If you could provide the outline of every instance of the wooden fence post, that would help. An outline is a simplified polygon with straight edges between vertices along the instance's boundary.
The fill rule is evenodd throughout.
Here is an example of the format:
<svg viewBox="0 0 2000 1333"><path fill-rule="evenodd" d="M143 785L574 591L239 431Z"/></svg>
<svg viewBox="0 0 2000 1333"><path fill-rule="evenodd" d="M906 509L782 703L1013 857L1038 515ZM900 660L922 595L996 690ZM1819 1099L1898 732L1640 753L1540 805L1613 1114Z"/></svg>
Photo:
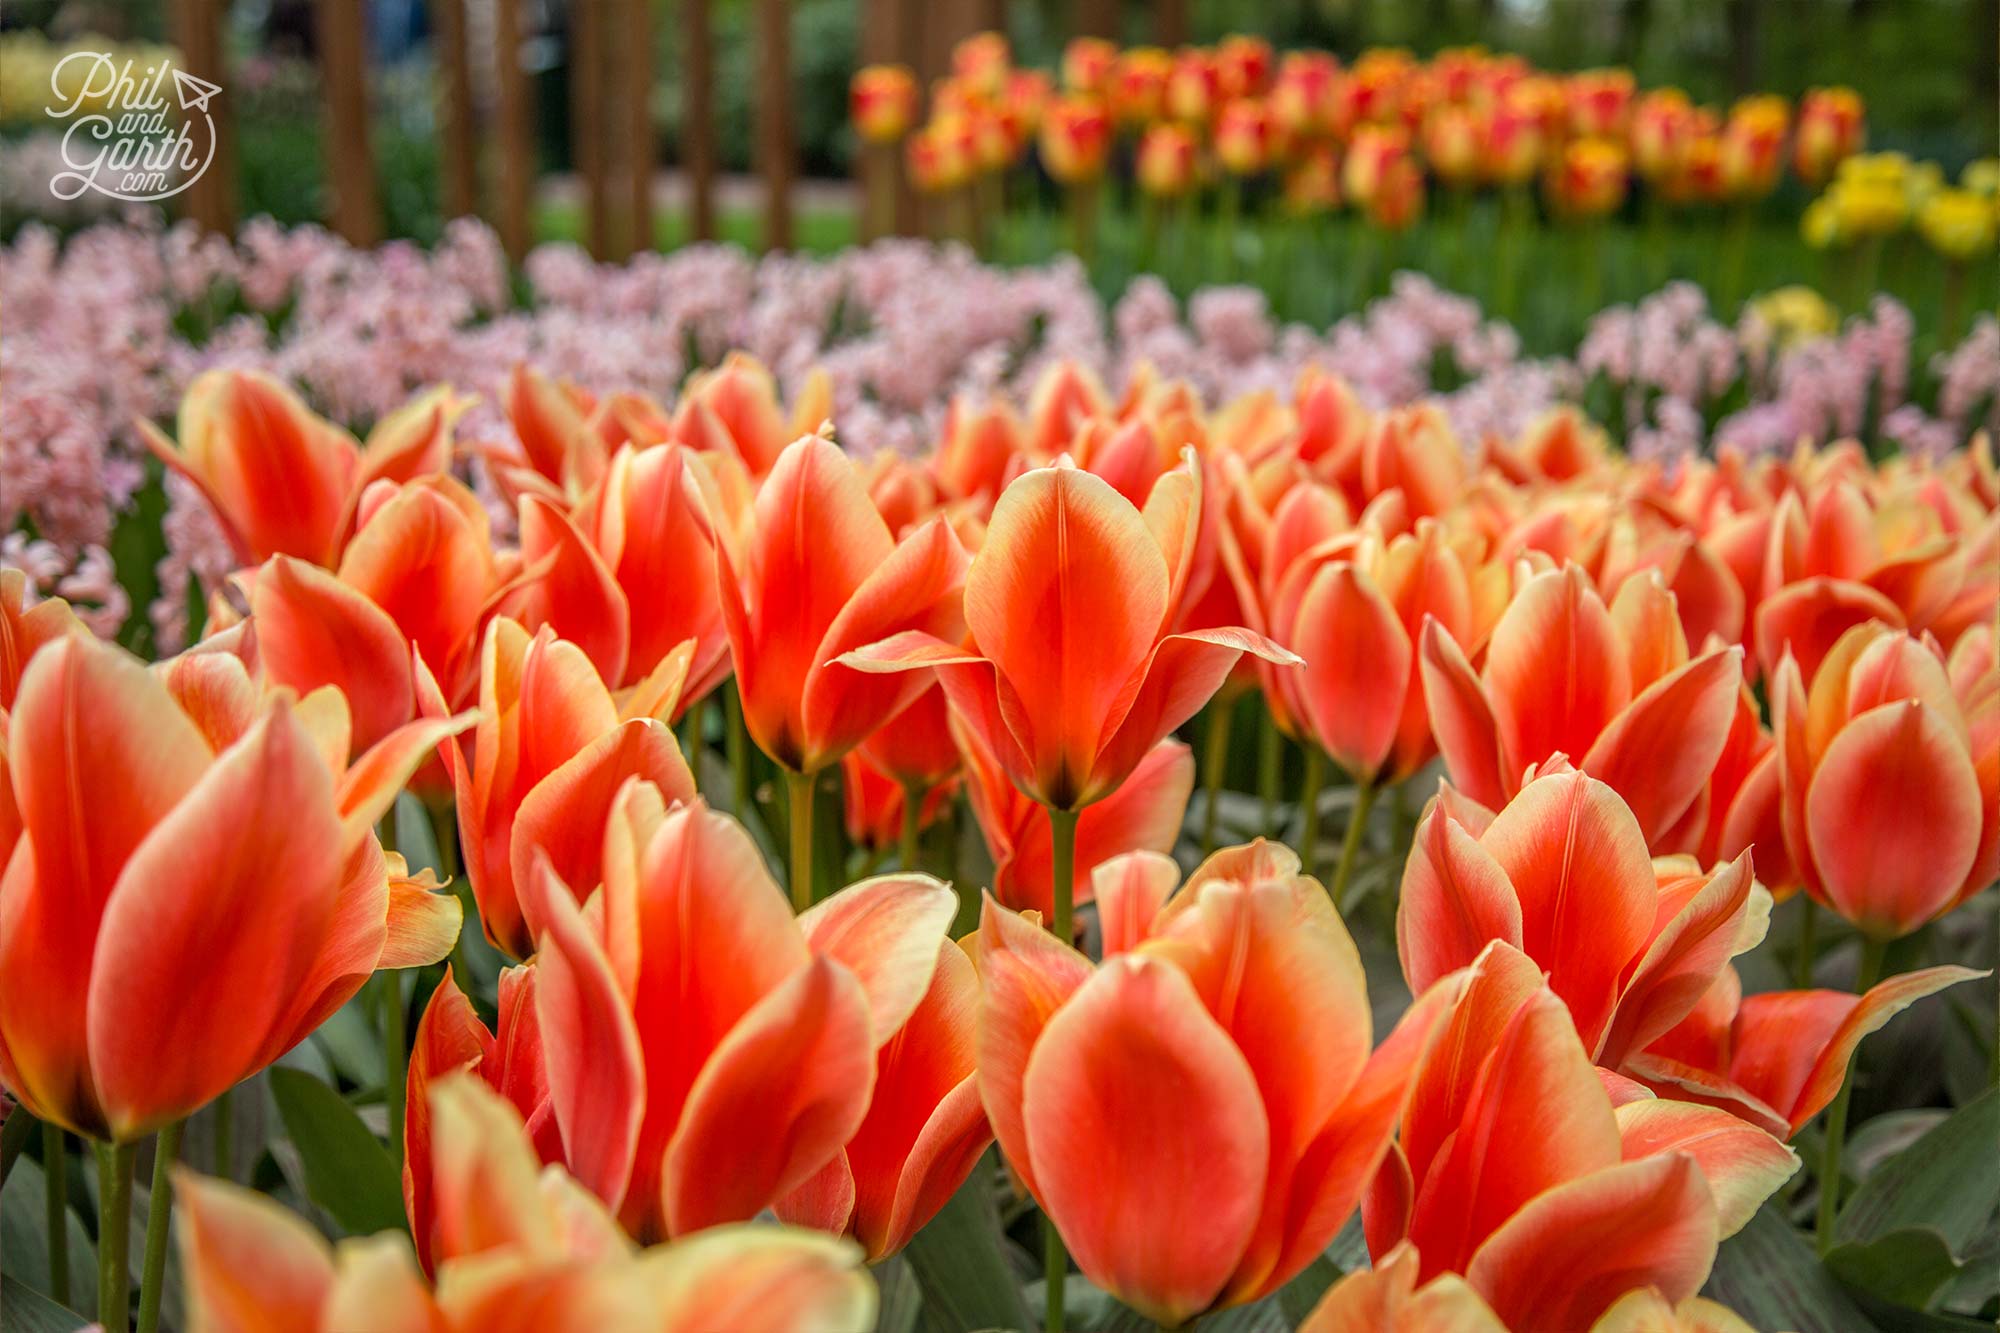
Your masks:
<svg viewBox="0 0 2000 1333"><path fill-rule="evenodd" d="M716 238L715 195L716 151L713 108L713 57L709 0L680 0L683 20L684 67L681 163L689 181L690 237L700 242Z"/></svg>
<svg viewBox="0 0 2000 1333"><path fill-rule="evenodd" d="M758 153L766 188L766 214L763 241L767 250L789 249L793 243L793 227L791 189L794 164L790 46L790 0L757 0L758 16L759 70Z"/></svg>
<svg viewBox="0 0 2000 1333"><path fill-rule="evenodd" d="M610 229L605 106L605 0L573 0L569 7L569 42L567 73L570 110L571 163L580 186L585 218L585 239L590 255L601 260L610 256Z"/></svg>
<svg viewBox="0 0 2000 1333"><path fill-rule="evenodd" d="M633 249L652 250L655 244L652 199L656 157L650 98L653 80L653 34L651 0L626 0L627 83L625 93L628 120L627 147L629 160L630 220L630 242Z"/></svg>
<svg viewBox="0 0 2000 1333"><path fill-rule="evenodd" d="M367 82L365 9L350 0L316 0L314 10L327 122L326 154L331 192L331 223L336 231L355 246L374 245L381 238L382 220L370 141L370 113Z"/></svg>
<svg viewBox="0 0 2000 1333"><path fill-rule="evenodd" d="M479 180L474 107L467 42L465 0L429 0L438 82L437 112L443 209L447 218L475 214L479 207Z"/></svg>
<svg viewBox="0 0 2000 1333"><path fill-rule="evenodd" d="M500 151L497 228L504 250L516 264L524 258L530 246L532 196L535 173L535 147L532 136L530 90L520 64L522 0L494 0L498 135Z"/></svg>
<svg viewBox="0 0 2000 1333"><path fill-rule="evenodd" d="M205 173L178 196L184 213L206 229L232 235L236 226L237 184L231 89L221 39L222 19L228 0L175 0L172 13L174 39L187 72L222 87L222 93L209 101L208 112L215 134L214 155Z"/></svg>

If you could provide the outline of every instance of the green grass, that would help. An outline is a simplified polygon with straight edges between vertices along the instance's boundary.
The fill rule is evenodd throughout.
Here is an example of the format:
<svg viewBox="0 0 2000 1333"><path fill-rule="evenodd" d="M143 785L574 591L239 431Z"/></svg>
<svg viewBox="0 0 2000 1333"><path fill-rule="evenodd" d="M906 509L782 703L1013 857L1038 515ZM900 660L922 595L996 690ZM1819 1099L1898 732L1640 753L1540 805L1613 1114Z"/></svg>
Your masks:
<svg viewBox="0 0 2000 1333"><path fill-rule="evenodd" d="M1396 269L1415 269L1514 322L1530 355L1572 353L1594 314L1609 304L1633 301L1678 278L1701 284L1719 318L1734 319L1743 299L1793 283L1815 288L1845 312L1859 310L1866 292L1884 290L1913 310L1921 356L1938 346L1944 314L1946 266L1913 235L1896 236L1875 259L1856 251L1813 251L1782 219L1758 217L1738 232L1721 216L1670 218L1658 229L1616 218L1593 230L1534 220L1514 237L1512 259L1496 201L1481 200L1461 210L1430 215L1402 236L1387 235L1348 212L1306 222L1252 214L1230 228L1212 212L1165 214L1152 222L1125 208L1102 211L1089 264L1094 288L1111 302L1143 271L1158 274L1182 299L1203 285L1249 282L1265 292L1277 317L1322 328L1384 294ZM987 259L1009 265L1044 262L1076 245L1073 222L1049 207L1016 208L991 225L980 249ZM796 215L799 249L827 255L857 241L856 217L845 209L816 209ZM1958 322L1961 335L1978 310L1992 310L2000 299L2000 263L1991 258L1967 271ZM761 249L761 212L741 208L720 214L721 239ZM549 205L537 217L538 239L581 239L581 209ZM677 210L656 219L656 245L667 250L685 241L685 215Z"/></svg>

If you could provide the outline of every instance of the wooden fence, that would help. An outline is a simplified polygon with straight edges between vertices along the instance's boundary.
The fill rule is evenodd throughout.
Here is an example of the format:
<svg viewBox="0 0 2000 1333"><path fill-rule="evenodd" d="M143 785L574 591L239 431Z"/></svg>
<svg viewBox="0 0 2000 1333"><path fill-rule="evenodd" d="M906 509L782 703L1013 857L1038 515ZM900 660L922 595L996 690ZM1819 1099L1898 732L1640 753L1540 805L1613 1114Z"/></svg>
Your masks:
<svg viewBox="0 0 2000 1333"><path fill-rule="evenodd" d="M568 0L565 10L572 162L581 196L584 242L600 258L617 259L655 243L654 174L668 159L686 175L688 237L711 240L717 233L715 79L710 0ZM441 202L447 216L479 215L491 222L509 254L518 259L531 246L536 182L535 93L524 65L529 0L427 0L434 52ZM358 0L314 0L314 37L325 105L328 225L357 245L383 238L381 195L372 150L366 6ZM750 0L755 7L755 167L763 185L761 241L784 249L794 242L792 188L798 170L792 73L791 0ZM1005 26L1005 0L859 0L861 62L907 64L926 82L948 70L952 46L972 32ZM211 107L218 137L216 162L180 199L186 214L208 228L232 232L238 219L234 126L227 93ZM230 0L172 0L172 35L191 73L230 88L222 31ZM651 118L656 18L679 24L682 99L680 131L664 159ZM855 169L868 187L875 172L896 175L895 230L917 231L920 213L903 182L896 153L859 153ZM1078 0L1072 10L1077 33L1115 35L1125 17L1121 0ZM1167 45L1187 40L1187 0L1148 0L1153 38ZM475 15L490 22L490 41L475 42Z"/></svg>

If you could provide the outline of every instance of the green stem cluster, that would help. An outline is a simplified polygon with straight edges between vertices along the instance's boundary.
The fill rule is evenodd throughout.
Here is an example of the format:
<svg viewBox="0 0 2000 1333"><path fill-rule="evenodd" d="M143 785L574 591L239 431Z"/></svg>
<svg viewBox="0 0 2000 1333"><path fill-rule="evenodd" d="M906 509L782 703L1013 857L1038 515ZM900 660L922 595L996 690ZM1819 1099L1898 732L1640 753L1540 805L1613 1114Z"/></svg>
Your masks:
<svg viewBox="0 0 2000 1333"><path fill-rule="evenodd" d="M1824 1148L1820 1173L1816 1235L1818 1251L1824 1256L1833 1246L1835 1221L1838 1214L1842 1176L1842 1157L1849 1106L1853 1089L1853 1062L1851 1056L1840 1090L1827 1112ZM1881 977L1887 946L1885 941L1864 935L1861 945L1861 955L1855 985L1856 994L1865 993Z"/></svg>

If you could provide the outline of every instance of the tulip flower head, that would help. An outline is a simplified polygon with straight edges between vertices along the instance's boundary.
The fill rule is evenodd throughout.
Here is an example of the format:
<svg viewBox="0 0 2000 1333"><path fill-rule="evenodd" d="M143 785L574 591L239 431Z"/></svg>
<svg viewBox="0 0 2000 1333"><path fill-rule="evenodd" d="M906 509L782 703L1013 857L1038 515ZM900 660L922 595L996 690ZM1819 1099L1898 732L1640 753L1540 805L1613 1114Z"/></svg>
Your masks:
<svg viewBox="0 0 2000 1333"><path fill-rule="evenodd" d="M934 667L954 710L1023 791L1054 810L1075 811L1113 792L1151 748L1206 703L1245 651L1281 663L1297 657L1249 630L1230 628L1169 632L1194 555L1200 524L1200 481L1191 459L1157 483L1142 513L1104 481L1066 462L1032 471L1012 483L997 501L984 543L965 578L966 645L921 632L900 634L846 654L843 665L891 675Z"/></svg>
<svg viewBox="0 0 2000 1333"><path fill-rule="evenodd" d="M746 831L697 802L668 808L657 788L637 781L624 788L604 822L602 897L586 912L543 860L529 887L541 898L534 992L552 1110L569 1168L642 1242L752 1217L818 1178L811 1215L823 1218L846 1196L870 1245L900 1244L962 1181L985 1138L976 1098L943 1096L963 1078L964 979L948 976L932 997L946 931L957 907L954 894L927 875L884 876L851 886L795 920ZM900 1089L870 1130L871 1088ZM927 1117L911 1123L920 1088L944 1092ZM851 1183L838 1180L844 1150Z"/></svg>
<svg viewBox="0 0 2000 1333"><path fill-rule="evenodd" d="M560 1166L539 1169L514 1110L476 1081L457 1075L434 1088L431 1105L442 1146L431 1181L442 1221L436 1286L414 1267L407 1239L395 1233L344 1240L332 1249L311 1225L261 1195L178 1168L174 1176L182 1267L192 1327L265 1328L334 1333L357 1329L418 1328L444 1333L575 1333L612 1328L687 1330L724 1328L789 1333L870 1326L876 1314L877 1292L852 1244L792 1228L725 1227L681 1243L640 1251L619 1232L615 1220Z"/></svg>
<svg viewBox="0 0 2000 1333"><path fill-rule="evenodd" d="M1114 859L1095 872L1107 959L1101 967L988 898L977 945L982 980L979 1082L1000 1147L1088 1277L1146 1316L1168 1326L1274 1291L1319 1253L1351 1213L1394 1128L1410 1069L1433 1031L1438 1007L1421 1001L1373 1055L1365 980L1353 945L1322 889L1284 848L1260 844L1218 853L1169 900L1178 872L1169 858L1144 852Z"/></svg>
<svg viewBox="0 0 2000 1333"><path fill-rule="evenodd" d="M871 65L857 71L850 82L850 114L858 132L865 141L875 144L894 144L907 134L917 118L920 96L915 77L907 67L899 65Z"/></svg>
<svg viewBox="0 0 2000 1333"><path fill-rule="evenodd" d="M1770 1135L1717 1108L1652 1098L1634 1084L1615 1105L1557 995L1543 983L1538 965L1504 942L1495 942L1455 979L1443 1029L1415 1066L1401 1133L1363 1203L1364 1229L1371 1254L1383 1265L1405 1243L1416 1249L1419 1284L1456 1272L1508 1329L1585 1329L1630 1290L1653 1286L1671 1302L1691 1298L1706 1279L1719 1240L1739 1229L1797 1168L1797 1157Z"/></svg>
<svg viewBox="0 0 2000 1333"><path fill-rule="evenodd" d="M420 761L465 720L425 721L397 729L349 765L349 709L337 691L262 693L237 657L212 650L181 658L154 674L113 645L71 633L45 644L27 664L5 728L8 804L0 899L0 1080L32 1114L94 1138L126 1143L195 1111L297 1044L379 969L417 966L445 956L459 928L459 904L382 852L372 829Z"/></svg>
<svg viewBox="0 0 2000 1333"><path fill-rule="evenodd" d="M1045 109L1038 140L1042 162L1052 177L1065 186L1085 185L1098 180L1105 170L1111 139L1111 121L1101 102L1072 95L1053 98Z"/></svg>

